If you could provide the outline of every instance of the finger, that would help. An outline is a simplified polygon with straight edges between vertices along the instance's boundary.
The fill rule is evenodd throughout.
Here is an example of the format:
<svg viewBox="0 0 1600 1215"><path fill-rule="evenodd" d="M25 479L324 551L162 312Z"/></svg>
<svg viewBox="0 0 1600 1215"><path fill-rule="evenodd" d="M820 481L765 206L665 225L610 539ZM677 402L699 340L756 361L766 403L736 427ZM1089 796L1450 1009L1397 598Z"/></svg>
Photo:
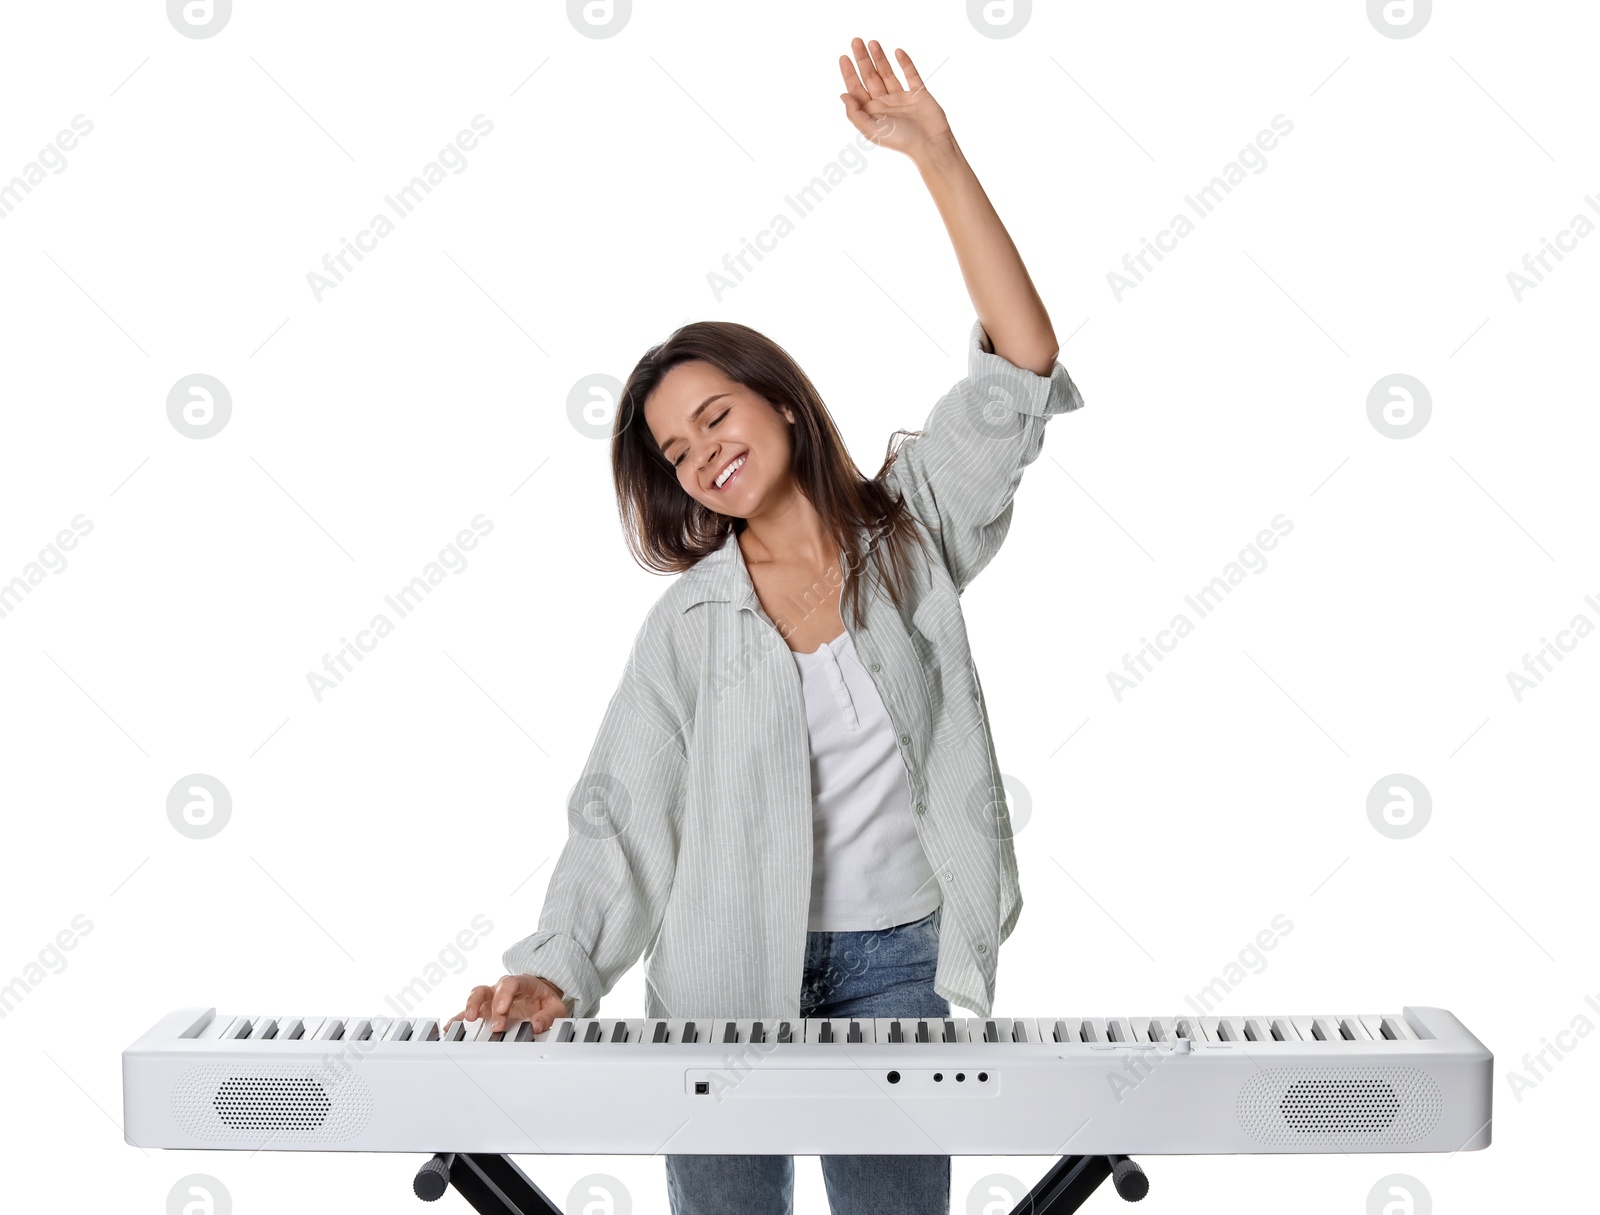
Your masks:
<svg viewBox="0 0 1600 1215"><path fill-rule="evenodd" d="M861 81L851 57L841 54L839 58L839 65L844 83L851 95L861 101L867 100L869 95Z"/></svg>
<svg viewBox="0 0 1600 1215"><path fill-rule="evenodd" d="M925 86L910 56L903 49L895 48L902 70L905 76L908 90L915 92L921 92Z"/></svg>
<svg viewBox="0 0 1600 1215"><path fill-rule="evenodd" d="M854 38L851 43L856 67L870 96L877 97L885 94L888 90L878 73L863 41L859 38Z"/></svg>
<svg viewBox="0 0 1600 1215"><path fill-rule="evenodd" d="M899 93L903 90L891 64L880 43L874 40L868 44L873 63L888 93Z"/></svg>
<svg viewBox="0 0 1600 1215"><path fill-rule="evenodd" d="M489 1011L493 1018L491 1030L497 1031L503 1029L518 983L514 976L505 976L496 986Z"/></svg>

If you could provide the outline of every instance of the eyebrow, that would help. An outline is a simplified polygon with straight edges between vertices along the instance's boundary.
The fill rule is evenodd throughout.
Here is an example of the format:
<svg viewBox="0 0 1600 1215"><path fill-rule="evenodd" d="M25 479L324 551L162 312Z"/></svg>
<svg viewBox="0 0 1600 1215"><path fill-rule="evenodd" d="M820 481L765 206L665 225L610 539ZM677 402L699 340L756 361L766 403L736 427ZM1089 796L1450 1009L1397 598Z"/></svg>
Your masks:
<svg viewBox="0 0 1600 1215"><path fill-rule="evenodd" d="M703 412L715 402L732 394L724 392L715 394L702 401L692 412L689 419L692 424L698 421ZM674 435L668 437L663 443L659 444L659 449L665 457L667 449L673 442L686 442L678 436Z"/></svg>

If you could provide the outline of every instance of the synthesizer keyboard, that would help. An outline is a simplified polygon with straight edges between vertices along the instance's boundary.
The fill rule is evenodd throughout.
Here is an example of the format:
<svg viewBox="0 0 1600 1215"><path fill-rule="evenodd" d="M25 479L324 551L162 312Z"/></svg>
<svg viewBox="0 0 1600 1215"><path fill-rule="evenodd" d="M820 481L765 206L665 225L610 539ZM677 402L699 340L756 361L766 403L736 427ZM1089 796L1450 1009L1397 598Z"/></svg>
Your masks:
<svg viewBox="0 0 1600 1215"><path fill-rule="evenodd" d="M164 1017L122 1053L125 1141L145 1148L543 1154L935 1154L972 1155L1453 1152L1490 1144L1492 1054L1450 1011L1408 1006L1400 1013L1331 1015L774 1020L564 1019L535 1035L526 1021L491 1034L485 1021L449 1023L417 1018L230 1015L193 1007Z"/></svg>

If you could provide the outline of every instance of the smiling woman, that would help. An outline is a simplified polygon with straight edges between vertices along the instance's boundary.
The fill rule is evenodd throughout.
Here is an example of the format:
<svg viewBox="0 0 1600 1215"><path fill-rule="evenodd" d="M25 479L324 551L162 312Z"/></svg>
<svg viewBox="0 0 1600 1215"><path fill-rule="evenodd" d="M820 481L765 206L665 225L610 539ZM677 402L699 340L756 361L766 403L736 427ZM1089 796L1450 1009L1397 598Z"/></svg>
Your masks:
<svg viewBox="0 0 1600 1215"><path fill-rule="evenodd" d="M487 1019L491 1034L524 1017L539 1034L561 1017L593 1018L603 997L644 952L646 1015L653 1018L947 1017L952 1002L990 1016L1000 950L1022 908L1009 809L958 598L1002 546L1023 470L1039 456L1048 420L1083 404L1022 261L909 57L900 51L903 87L880 46L856 40L842 61L845 116L866 139L912 158L945 222L977 313L966 342L966 375L935 403L920 432L891 434L882 467L869 479L857 468L815 386L782 346L736 321L691 322L645 353L627 379L613 424L612 469L627 543L645 568L678 575L646 615L568 805L568 838L554 867L536 931L504 951L505 976L472 989L460 1017ZM774 1215L792 1210L792 1157L667 1155L668 1191L674 1215ZM833 1215L934 1215L949 1208L949 1156L822 1156ZM861 951L873 962L842 982L830 976L829 960Z"/></svg>
<svg viewBox="0 0 1600 1215"><path fill-rule="evenodd" d="M826 582L830 570L859 568L866 558L859 530L879 538L890 566L889 593L895 603L902 602L909 546L923 544L907 505L892 494L883 479L895 460L894 435L877 476L867 479L851 457L830 414L808 376L777 342L736 322L706 321L685 325L639 360L624 388L612 448L613 470L628 538L641 565L660 572L683 572L720 546L731 530L743 536L752 517L813 517L823 541L806 546L805 557L816 566L804 583ZM750 565L776 564L764 546L745 547L748 537L740 543ZM861 584L849 579L846 607L859 619ZM791 619L789 632L805 626L804 619ZM836 576L835 590L847 581Z"/></svg>

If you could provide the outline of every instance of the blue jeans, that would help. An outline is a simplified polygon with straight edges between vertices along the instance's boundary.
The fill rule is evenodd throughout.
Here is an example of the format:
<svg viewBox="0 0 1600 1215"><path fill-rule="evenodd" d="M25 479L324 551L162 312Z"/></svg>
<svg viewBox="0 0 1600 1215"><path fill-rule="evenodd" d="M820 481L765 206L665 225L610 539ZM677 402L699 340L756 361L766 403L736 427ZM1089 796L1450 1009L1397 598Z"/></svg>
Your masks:
<svg viewBox="0 0 1600 1215"><path fill-rule="evenodd" d="M805 1018L947 1017L950 1004L933 990L942 907L921 920L883 930L808 933L800 1014ZM682 1155L665 1157L669 1198L673 1215L793 1215L793 1156L784 1155ZM950 1156L946 1155L847 1155L820 1157L832 1215L949 1215Z"/></svg>

